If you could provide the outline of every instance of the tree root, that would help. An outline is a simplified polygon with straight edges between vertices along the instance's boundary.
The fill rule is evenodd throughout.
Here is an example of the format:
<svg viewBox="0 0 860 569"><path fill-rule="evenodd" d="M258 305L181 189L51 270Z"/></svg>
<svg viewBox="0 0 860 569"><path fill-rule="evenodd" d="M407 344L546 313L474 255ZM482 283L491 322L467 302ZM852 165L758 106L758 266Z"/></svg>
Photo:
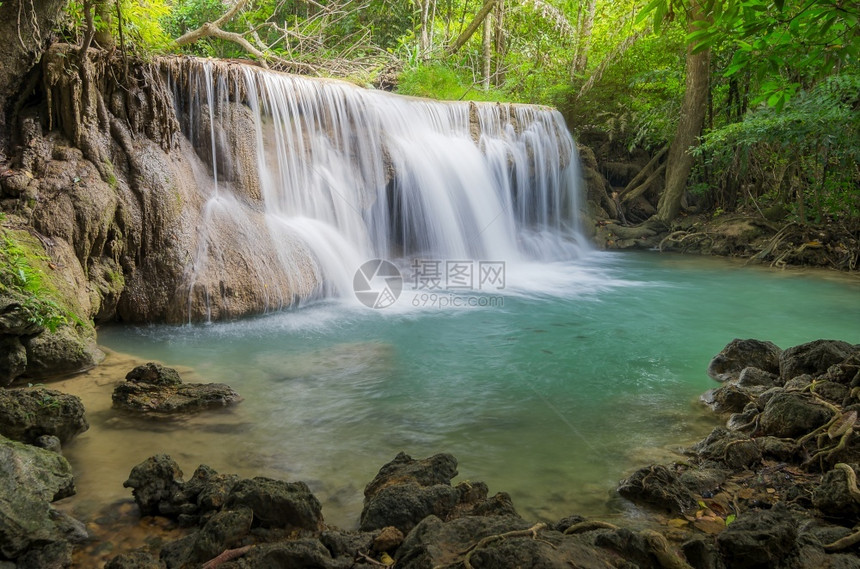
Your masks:
<svg viewBox="0 0 860 569"><path fill-rule="evenodd" d="M537 532L547 527L545 523L538 523L525 530L516 530L486 537L482 539L466 551L463 561L465 569L474 569L470 561L474 552L482 548L495 541L516 537L524 537L529 536L533 539L537 539Z"/></svg>
<svg viewBox="0 0 860 569"><path fill-rule="evenodd" d="M595 520L590 520L577 523L570 526L563 532L566 535L572 535L600 529L618 530L619 527L607 522Z"/></svg>
<svg viewBox="0 0 860 569"><path fill-rule="evenodd" d="M648 547L651 552L657 559L663 569L694 569L672 549L665 537L661 534L653 530L644 530L639 533L645 540Z"/></svg>
<svg viewBox="0 0 860 569"><path fill-rule="evenodd" d="M214 569L222 564L240 557L244 555L255 546L252 545L247 545L242 547L233 549L226 550L214 558L202 565L200 569Z"/></svg>
<svg viewBox="0 0 860 569"><path fill-rule="evenodd" d="M860 490L857 485L857 479L856 474L850 466L844 463L837 463L834 467L834 469L839 469L846 473L848 490L854 500L860 503Z"/></svg>
<svg viewBox="0 0 860 569"><path fill-rule="evenodd" d="M832 543L823 546L824 550L830 552L844 550L860 542L860 531L856 531L856 532L840 539Z"/></svg>

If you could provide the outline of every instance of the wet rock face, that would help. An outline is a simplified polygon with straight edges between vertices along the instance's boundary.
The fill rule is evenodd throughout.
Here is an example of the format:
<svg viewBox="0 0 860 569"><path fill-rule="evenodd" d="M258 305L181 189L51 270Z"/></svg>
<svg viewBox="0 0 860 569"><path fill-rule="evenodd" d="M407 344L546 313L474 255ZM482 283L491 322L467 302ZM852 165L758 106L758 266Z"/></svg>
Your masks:
<svg viewBox="0 0 860 569"><path fill-rule="evenodd" d="M776 374L780 373L780 355L783 351L771 342L749 339L734 339L718 354L710 362L707 372L710 377L718 381L736 380L744 369L748 367L754 367L769 373Z"/></svg>
<svg viewBox="0 0 860 569"><path fill-rule="evenodd" d="M14 389L0 389L0 435L19 441L34 444L43 436L55 436L63 444L89 428L82 402L78 397L42 387L30 387Z"/></svg>
<svg viewBox="0 0 860 569"><path fill-rule="evenodd" d="M193 412L211 408L224 407L241 401L241 397L229 386L217 383L207 384L183 384L176 370L153 363L148 363L132 370L126 377L126 382L117 386L111 396L115 407L137 412L172 413Z"/></svg>

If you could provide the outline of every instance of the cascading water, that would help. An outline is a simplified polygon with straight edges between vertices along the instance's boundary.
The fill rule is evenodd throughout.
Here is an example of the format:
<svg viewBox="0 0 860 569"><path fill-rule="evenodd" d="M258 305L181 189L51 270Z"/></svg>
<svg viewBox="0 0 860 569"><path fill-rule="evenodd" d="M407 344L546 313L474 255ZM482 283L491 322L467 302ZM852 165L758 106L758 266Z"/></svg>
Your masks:
<svg viewBox="0 0 860 569"><path fill-rule="evenodd" d="M304 78L266 71L255 67L182 58L165 64L183 129L200 159L209 166L209 181L197 246L187 277L188 303L203 294L207 308L216 296L228 298L230 286L221 281L217 293L207 271L249 270L264 281L261 301L265 309L275 309L314 296L351 296L354 271L368 259L498 260L508 263L570 259L578 253L578 159L575 146L558 111L536 106L439 102L403 97L357 87L344 82ZM239 262L226 263L225 239L239 248Z"/></svg>

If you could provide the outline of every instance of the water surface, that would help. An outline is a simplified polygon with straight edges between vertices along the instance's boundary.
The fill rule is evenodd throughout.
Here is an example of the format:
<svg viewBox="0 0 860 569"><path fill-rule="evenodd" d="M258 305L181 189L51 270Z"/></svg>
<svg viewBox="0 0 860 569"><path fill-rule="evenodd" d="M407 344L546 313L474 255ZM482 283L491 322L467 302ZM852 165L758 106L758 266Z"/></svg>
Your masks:
<svg viewBox="0 0 860 569"><path fill-rule="evenodd" d="M408 286L395 307L373 311L353 301L326 301L291 311L229 323L192 326L117 326L100 329L99 342L114 352L100 369L63 387L84 397L93 428L64 449L78 474L79 503L129 496L121 486L131 467L154 453L169 452L189 475L202 462L220 471L307 481L323 503L326 521L346 527L355 526L361 507L363 486L400 450L417 457L450 451L460 460L460 479L487 481L492 492L508 491L525 517L553 520L569 514L604 515L626 507L610 496L616 482L637 465L671 457L665 452L702 436L716 424L696 399L715 384L704 374L709 359L734 337L769 339L784 348L823 337L860 343L860 279L824 272L774 271L721 260L650 254L594 253L577 262L513 267L503 297L481 295L486 307L417 307ZM134 419L110 409L110 391L134 363L119 353L178 367L186 380L230 383L246 400L232 409L166 422Z"/></svg>

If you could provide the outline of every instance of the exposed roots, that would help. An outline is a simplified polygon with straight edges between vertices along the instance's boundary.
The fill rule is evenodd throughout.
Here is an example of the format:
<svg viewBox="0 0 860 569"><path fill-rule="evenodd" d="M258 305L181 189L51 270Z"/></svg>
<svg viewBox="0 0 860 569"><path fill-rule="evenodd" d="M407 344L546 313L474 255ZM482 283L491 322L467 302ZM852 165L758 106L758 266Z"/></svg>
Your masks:
<svg viewBox="0 0 860 569"><path fill-rule="evenodd" d="M639 533L645 540L651 553L655 556L663 569L694 569L672 549L667 540L662 534L652 530L644 530Z"/></svg>
<svg viewBox="0 0 860 569"><path fill-rule="evenodd" d="M489 536L482 539L466 551L463 561L465 569L474 569L470 561L472 556L476 551L485 547L493 542L510 538L521 537L530 537L537 540L537 535L539 531L547 527L545 523L538 523L525 530L516 530Z"/></svg>
<svg viewBox="0 0 860 569"><path fill-rule="evenodd" d="M200 569L215 569L222 564L238 558L244 555L254 547L252 544L238 548L226 550L214 558L202 565Z"/></svg>
<svg viewBox="0 0 860 569"><path fill-rule="evenodd" d="M563 533L566 535L571 535L601 529L617 530L619 527L607 522L594 520L592 521L585 521L574 524L567 528Z"/></svg>

